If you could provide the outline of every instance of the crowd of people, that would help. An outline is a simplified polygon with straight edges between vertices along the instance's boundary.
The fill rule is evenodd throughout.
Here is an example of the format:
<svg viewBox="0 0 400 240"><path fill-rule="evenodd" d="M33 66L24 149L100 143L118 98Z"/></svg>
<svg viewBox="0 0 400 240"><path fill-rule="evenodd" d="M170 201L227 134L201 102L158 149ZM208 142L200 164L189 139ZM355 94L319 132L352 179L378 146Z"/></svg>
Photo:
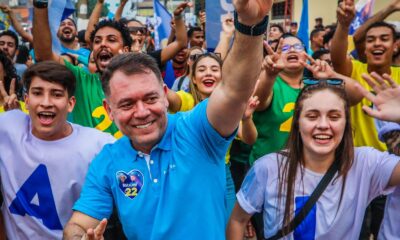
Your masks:
<svg viewBox="0 0 400 240"><path fill-rule="evenodd" d="M350 25L355 16L355 0L338 1L337 23L323 27L323 18L317 18L315 28L310 33L310 49L297 37L297 22L292 22L289 29L279 24L271 24L268 16L273 4L272 0L232 0L235 10L232 17L224 18L218 44L211 52L205 42L206 12L200 12L198 26L186 26L182 15L193 3L183 1L173 12L172 29L167 43L160 49L154 49L153 29L136 19L126 19L121 16L127 1L122 0L113 19L101 19L104 0L97 0L86 29L79 32L72 16L60 22L57 34L61 47L59 52L53 51L47 3L34 0L32 32L25 32L10 6L0 4L0 10L8 16L15 31L0 32L0 164L1 190L0 239L300 239L400 239L400 35L394 26L384 21L388 16L400 10L400 0L393 0L358 28L352 39L356 48L352 49L348 36Z"/></svg>

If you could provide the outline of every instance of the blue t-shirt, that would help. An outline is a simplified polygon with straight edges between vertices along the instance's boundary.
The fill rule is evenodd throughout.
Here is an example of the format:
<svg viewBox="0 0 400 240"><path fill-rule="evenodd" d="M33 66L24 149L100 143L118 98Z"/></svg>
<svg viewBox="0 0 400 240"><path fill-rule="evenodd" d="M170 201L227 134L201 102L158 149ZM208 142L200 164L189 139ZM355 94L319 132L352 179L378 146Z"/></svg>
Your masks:
<svg viewBox="0 0 400 240"><path fill-rule="evenodd" d="M225 207L224 200L226 188L224 157L228 147L235 134L228 138L224 138L212 127L207 118L206 111L208 100L204 100L191 111L169 115L166 132L160 141L151 151L148 165L145 159L146 155L137 151L131 146L129 138L123 137L114 144L104 148L91 165L80 197L73 209L100 220L109 217L113 209L113 203L115 202L118 213L125 235L130 239L204 239L205 233L208 239L225 239Z"/></svg>
<svg viewBox="0 0 400 240"><path fill-rule="evenodd" d="M66 48L63 46L61 46L60 54L69 53L73 54L78 55L78 59L77 57L78 62L83 64L86 66L88 65L90 53L90 50L84 48L80 48L76 50L72 49Z"/></svg>

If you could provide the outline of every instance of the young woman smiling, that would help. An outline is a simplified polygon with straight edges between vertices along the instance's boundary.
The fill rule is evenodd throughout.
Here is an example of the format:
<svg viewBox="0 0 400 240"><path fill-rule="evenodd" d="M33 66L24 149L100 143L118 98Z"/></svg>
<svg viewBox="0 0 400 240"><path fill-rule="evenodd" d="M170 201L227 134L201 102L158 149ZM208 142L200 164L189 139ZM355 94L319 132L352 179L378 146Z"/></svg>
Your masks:
<svg viewBox="0 0 400 240"><path fill-rule="evenodd" d="M365 210L371 200L381 194L393 192L393 186L400 185L400 170L399 157L367 147L354 148L349 111L349 106L342 80L304 80L305 86L300 93L295 106L292 127L286 149L282 151L266 155L256 161L253 167L249 172L237 196L238 200L230 219L227 232L229 239L242 239L245 226L252 215L257 212L262 212L264 223L264 237L268 238L274 236L280 229L286 239L293 239L301 236L301 239L358 239ZM316 202L298 226L290 228L289 226L295 214L299 213L324 176L333 165L337 165L337 171ZM369 98L374 98L374 103L381 112L386 111L385 120L396 120L391 116L397 114L398 105L386 103L394 100L400 101L400 97L387 97L385 101L378 99L383 92L376 88L378 95L374 96L358 87L362 93ZM400 92L399 86L395 86L396 90ZM367 108L368 113L373 113Z"/></svg>

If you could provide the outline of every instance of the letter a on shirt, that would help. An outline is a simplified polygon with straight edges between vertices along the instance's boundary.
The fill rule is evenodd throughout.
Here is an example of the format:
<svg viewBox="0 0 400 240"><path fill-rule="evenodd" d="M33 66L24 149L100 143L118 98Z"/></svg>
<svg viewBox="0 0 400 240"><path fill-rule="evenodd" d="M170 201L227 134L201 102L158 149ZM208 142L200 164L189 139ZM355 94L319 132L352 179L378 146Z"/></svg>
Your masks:
<svg viewBox="0 0 400 240"><path fill-rule="evenodd" d="M9 207L11 213L23 216L26 214L30 216L42 219L44 225L48 228L52 230L62 230L62 226L58 216L56 208L48 174L46 166L42 164L40 164L23 184L16 194L16 198L12 202Z"/></svg>

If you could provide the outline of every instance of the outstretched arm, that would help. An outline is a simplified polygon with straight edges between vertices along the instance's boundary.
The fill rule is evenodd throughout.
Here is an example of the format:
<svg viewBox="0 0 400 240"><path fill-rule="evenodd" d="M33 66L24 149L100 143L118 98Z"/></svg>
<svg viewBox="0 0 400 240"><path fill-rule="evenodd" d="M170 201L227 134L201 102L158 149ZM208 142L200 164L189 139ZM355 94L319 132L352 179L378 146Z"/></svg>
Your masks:
<svg viewBox="0 0 400 240"><path fill-rule="evenodd" d="M246 35L236 30L235 40L232 47L223 65L222 82L216 88L210 97L207 109L207 117L211 124L221 135L226 137L232 134L237 127L247 106L247 102L251 95L260 72L260 67L263 59L262 52L263 39L262 35L254 36ZM266 17L272 6L272 0L259 1L257 0L235 0L233 2L238 15L238 22L247 26L253 26L267 21Z"/></svg>
<svg viewBox="0 0 400 240"><path fill-rule="evenodd" d="M175 37L176 35L175 41L172 42L164 48L162 49L161 54L161 63L163 64L174 57L182 48L186 47L187 43L187 38L186 27L182 16L183 12L187 7L191 7L192 3L188 2L184 2L179 5L178 6L174 12L175 32Z"/></svg>
<svg viewBox="0 0 400 240"><path fill-rule="evenodd" d="M347 56L348 42L348 33L350 25L355 15L355 11L354 0L345 0L340 3L337 9L337 15L338 25L332 40L331 51L331 57L332 61L335 71L346 76L351 76L352 70L352 65L351 60L349 56Z"/></svg>
<svg viewBox="0 0 400 240"><path fill-rule="evenodd" d="M91 44L90 38L91 34L94 29L95 25L98 23L101 16L101 11L103 7L104 1L105 0L98 0L93 10L88 22L86 31L85 32L85 42Z"/></svg>
<svg viewBox="0 0 400 240"><path fill-rule="evenodd" d="M61 64L65 64L61 57L53 53L52 48L52 40L48 16L48 8L38 8L34 7L33 28L33 37L34 39L33 43L35 54L36 60L39 61L49 60L53 60Z"/></svg>
<svg viewBox="0 0 400 240"><path fill-rule="evenodd" d="M10 20L12 25L16 31L21 37L27 41L32 44L33 42L33 36L29 33L25 31L22 27L20 23L17 19L13 10L9 6L4 4L0 4L0 8L3 13L8 14Z"/></svg>

